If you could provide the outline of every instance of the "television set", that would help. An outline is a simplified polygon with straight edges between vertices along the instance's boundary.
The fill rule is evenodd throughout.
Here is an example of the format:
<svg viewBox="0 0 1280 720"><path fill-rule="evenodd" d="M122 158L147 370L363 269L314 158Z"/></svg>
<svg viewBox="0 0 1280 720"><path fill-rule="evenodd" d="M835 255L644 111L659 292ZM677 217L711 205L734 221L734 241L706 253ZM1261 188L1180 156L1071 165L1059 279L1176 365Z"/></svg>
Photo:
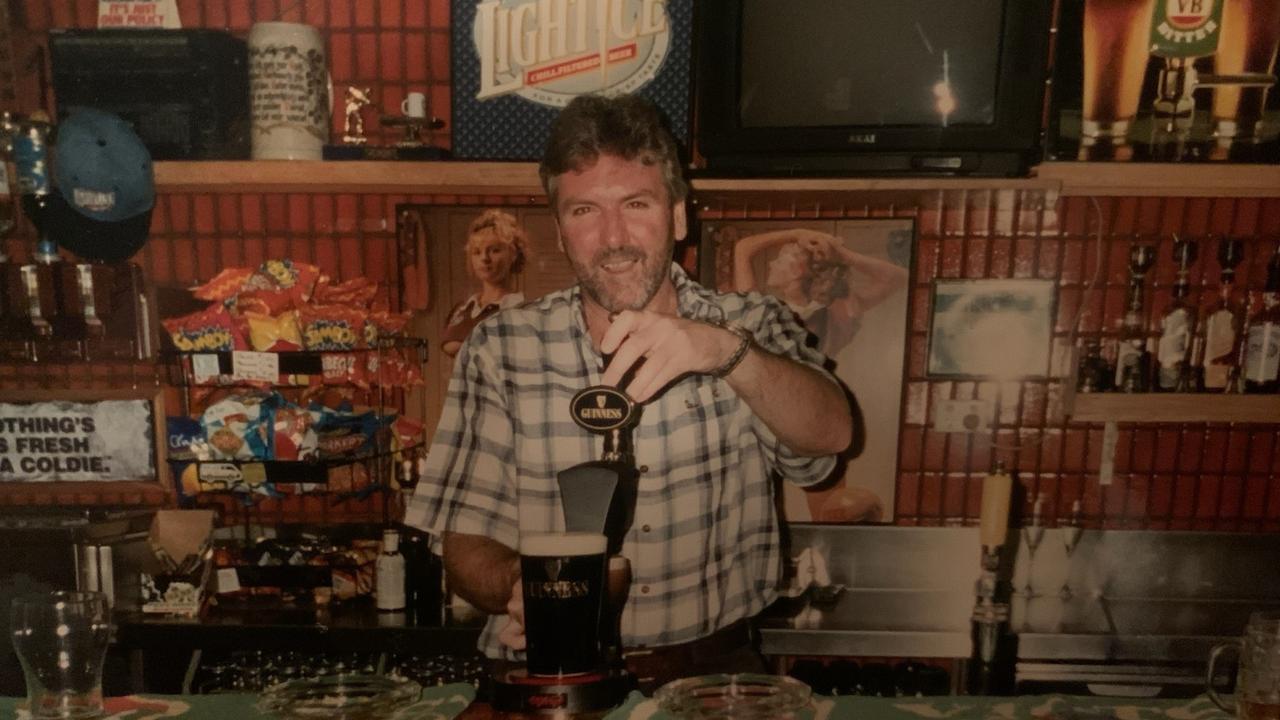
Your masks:
<svg viewBox="0 0 1280 720"><path fill-rule="evenodd" d="M711 175L967 174L989 176L1019 176L1038 159L1052 12L1049 0L718 0L697 4L697 146Z"/></svg>

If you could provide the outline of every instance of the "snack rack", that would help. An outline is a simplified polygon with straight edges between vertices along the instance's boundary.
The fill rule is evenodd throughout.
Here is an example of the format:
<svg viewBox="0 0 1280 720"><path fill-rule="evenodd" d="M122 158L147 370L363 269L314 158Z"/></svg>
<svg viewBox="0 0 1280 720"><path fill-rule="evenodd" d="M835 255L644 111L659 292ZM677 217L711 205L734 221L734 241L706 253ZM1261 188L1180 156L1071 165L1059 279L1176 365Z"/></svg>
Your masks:
<svg viewBox="0 0 1280 720"><path fill-rule="evenodd" d="M169 451L181 500L198 505L214 504L231 513L246 527L275 522L263 519L264 506L302 496L320 499L330 507L379 495L377 516L364 518L384 524L399 521L402 508L401 492L414 487L425 448L422 426L405 416L391 422L391 414L405 409L408 390L386 368L415 368L419 374L426 360L426 340L399 336L378 340L369 347L332 351L235 352L162 351L160 357L170 385L180 390L180 416L197 418L228 398L247 398L265 402L289 401L321 413L349 404L375 420L366 423L367 435L320 430L319 443L302 457L276 458L269 440L244 457L199 444L192 453ZM274 437L275 427L256 429ZM224 502L228 495L239 502Z"/></svg>

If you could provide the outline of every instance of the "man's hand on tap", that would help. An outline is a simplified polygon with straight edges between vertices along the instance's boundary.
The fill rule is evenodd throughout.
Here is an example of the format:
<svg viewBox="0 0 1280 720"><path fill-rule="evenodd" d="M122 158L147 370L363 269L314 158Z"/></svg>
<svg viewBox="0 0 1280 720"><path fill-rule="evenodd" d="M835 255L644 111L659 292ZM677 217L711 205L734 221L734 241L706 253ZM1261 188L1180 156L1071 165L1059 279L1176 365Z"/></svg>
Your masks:
<svg viewBox="0 0 1280 720"><path fill-rule="evenodd" d="M623 390L637 403L644 403L679 376L689 373L706 373L722 366L738 347L741 339L729 330L712 324L661 313L641 310L618 312L601 342L601 353L613 356L602 378L602 383L616 387L628 369L640 362L634 376Z"/></svg>

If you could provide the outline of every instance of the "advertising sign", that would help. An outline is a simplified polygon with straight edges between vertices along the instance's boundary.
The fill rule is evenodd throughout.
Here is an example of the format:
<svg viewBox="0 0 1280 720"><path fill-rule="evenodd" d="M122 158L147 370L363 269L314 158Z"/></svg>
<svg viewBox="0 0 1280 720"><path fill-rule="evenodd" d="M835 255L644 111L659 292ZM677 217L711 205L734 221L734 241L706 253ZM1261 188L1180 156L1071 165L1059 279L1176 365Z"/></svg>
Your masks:
<svg viewBox="0 0 1280 720"><path fill-rule="evenodd" d="M1277 45L1280 40L1280 0L1062 0L1060 11L1048 151L1051 159L1162 162L1280 162L1280 94L1275 90Z"/></svg>
<svg viewBox="0 0 1280 720"><path fill-rule="evenodd" d="M152 402L143 399L87 401L59 401L20 403L0 403L0 482L97 481L132 481L156 478L153 414Z"/></svg>
<svg viewBox="0 0 1280 720"><path fill-rule="evenodd" d="M453 3L452 34L453 62L453 154L458 158L528 160L539 158L553 117L575 96L588 93L610 95L637 93L654 101L664 112L678 141L687 141L689 120L689 52L693 0L468 0Z"/></svg>

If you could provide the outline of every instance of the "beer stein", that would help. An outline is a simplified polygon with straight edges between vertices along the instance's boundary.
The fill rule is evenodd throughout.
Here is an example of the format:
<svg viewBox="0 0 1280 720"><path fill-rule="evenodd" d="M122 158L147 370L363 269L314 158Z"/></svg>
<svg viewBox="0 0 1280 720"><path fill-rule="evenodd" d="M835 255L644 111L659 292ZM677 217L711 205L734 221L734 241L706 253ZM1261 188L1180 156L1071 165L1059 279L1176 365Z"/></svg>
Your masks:
<svg viewBox="0 0 1280 720"><path fill-rule="evenodd" d="M1216 646L1211 650L1206 679L1207 692L1212 701L1226 712L1234 712L1238 720L1275 720L1280 717L1280 612L1254 612L1250 617L1242 640ZM1224 698L1218 694L1213 684L1216 663L1222 653L1234 647L1238 649L1239 659L1234 698Z"/></svg>

